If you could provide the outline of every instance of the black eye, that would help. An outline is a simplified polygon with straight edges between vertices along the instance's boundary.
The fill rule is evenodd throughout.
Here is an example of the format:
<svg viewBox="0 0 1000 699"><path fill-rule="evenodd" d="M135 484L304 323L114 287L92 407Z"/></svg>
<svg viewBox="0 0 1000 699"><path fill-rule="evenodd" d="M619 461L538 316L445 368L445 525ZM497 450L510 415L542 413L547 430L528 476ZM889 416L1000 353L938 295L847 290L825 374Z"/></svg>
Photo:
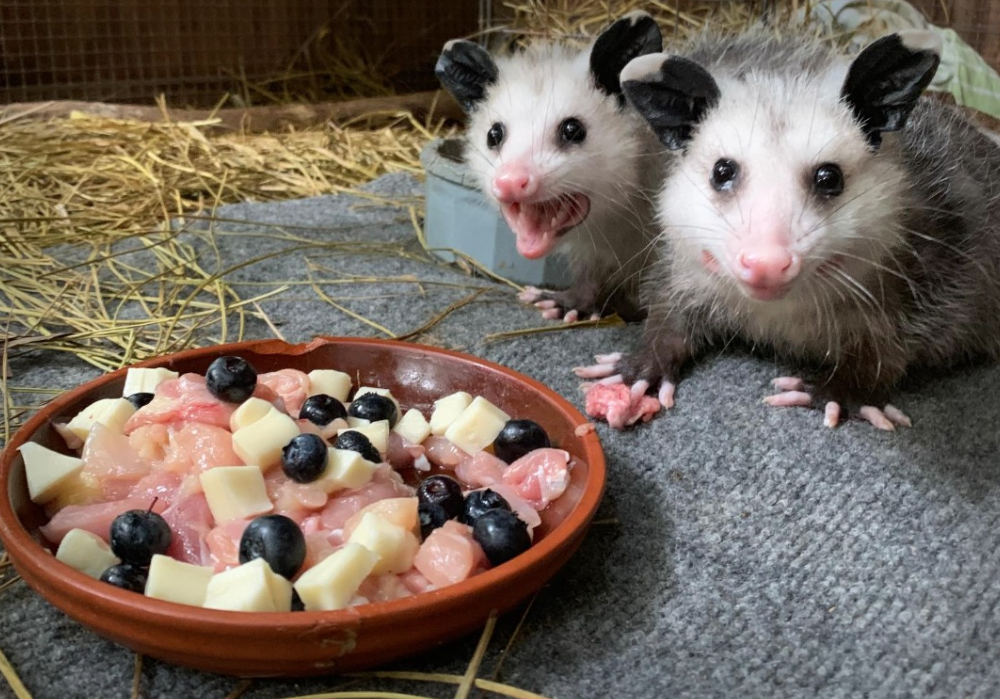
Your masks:
<svg viewBox="0 0 1000 699"><path fill-rule="evenodd" d="M586 129L582 123L574 117L570 117L561 122L559 129L559 136L563 144L582 143L586 137Z"/></svg>
<svg viewBox="0 0 1000 699"><path fill-rule="evenodd" d="M487 134L487 146L491 149L497 149L503 141L505 134L504 126L499 122L493 124Z"/></svg>
<svg viewBox="0 0 1000 699"><path fill-rule="evenodd" d="M739 167L737 163L728 159L720 159L714 164L710 181L714 189L718 191L730 191L734 185L739 173Z"/></svg>
<svg viewBox="0 0 1000 699"><path fill-rule="evenodd" d="M812 186L815 193L822 196L829 197L834 197L839 195L843 192L844 186L843 174L840 168L836 164L826 163L818 167L814 172Z"/></svg>

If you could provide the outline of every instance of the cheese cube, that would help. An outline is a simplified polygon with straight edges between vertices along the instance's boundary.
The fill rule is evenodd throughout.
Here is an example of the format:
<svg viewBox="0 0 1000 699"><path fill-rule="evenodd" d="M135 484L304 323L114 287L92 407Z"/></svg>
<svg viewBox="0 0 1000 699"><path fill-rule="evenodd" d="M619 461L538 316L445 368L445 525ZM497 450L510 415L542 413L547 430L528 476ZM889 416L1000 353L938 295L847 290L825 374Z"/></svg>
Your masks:
<svg viewBox="0 0 1000 699"><path fill-rule="evenodd" d="M239 566L214 574L208 582L203 607L208 608L234 611L267 612L290 611L291 606L292 588L290 581L274 573L267 562L262 558L257 558Z"/></svg>
<svg viewBox="0 0 1000 699"><path fill-rule="evenodd" d="M81 440L85 441L94 423L101 423L116 433L122 434L125 423L137 409L125 398L109 398L95 401L71 419L66 428Z"/></svg>
<svg viewBox="0 0 1000 699"><path fill-rule="evenodd" d="M127 397L137 393L154 393L157 386L164 381L179 378L179 373L160 366L159 368L131 368L127 370L125 383L123 388L122 397Z"/></svg>
<svg viewBox="0 0 1000 699"><path fill-rule="evenodd" d="M349 542L302 574L293 585L302 600L306 610L336 610L345 608L365 578L369 575L379 559L379 555L358 544Z"/></svg>
<svg viewBox="0 0 1000 699"><path fill-rule="evenodd" d="M372 569L372 574L393 573L401 573L412 567L419 544L414 534L406 529L393 523L373 512L366 512L350 536L349 543L357 543L378 554L379 559Z"/></svg>
<svg viewBox="0 0 1000 699"><path fill-rule="evenodd" d="M366 386L363 386L358 388L352 400L357 400L357 398L367 393L373 393L390 399L394 404L396 409L397 419L402 414L398 400L394 397L389 389Z"/></svg>
<svg viewBox="0 0 1000 699"><path fill-rule="evenodd" d="M452 423L472 402L472 396L464 391L460 391L435 401L433 411L429 423L431 433L436 436L442 436Z"/></svg>
<svg viewBox="0 0 1000 699"><path fill-rule="evenodd" d="M329 448L328 453L327 467L318 480L322 482L325 492L330 493L337 490L358 488L368 483L372 478L379 465L366 460L357 451Z"/></svg>
<svg viewBox="0 0 1000 699"><path fill-rule="evenodd" d="M417 408L412 408L405 413L392 430L399 434L413 444L421 444L431 433L430 425L421 412Z"/></svg>
<svg viewBox="0 0 1000 699"><path fill-rule="evenodd" d="M310 371L308 375L310 382L310 388L309 395L326 394L346 404L352 386L351 377L347 374L336 370L322 369Z"/></svg>
<svg viewBox="0 0 1000 699"><path fill-rule="evenodd" d="M452 423L444 433L445 438L464 451L470 454L475 454L491 444L496 438L510 417L496 406L480 396L475 398L471 403Z"/></svg>
<svg viewBox="0 0 1000 699"><path fill-rule="evenodd" d="M199 477L208 505L216 524L221 524L229 521L266 513L273 509L273 505L268 497L263 475L258 467L251 465L245 466L226 466L214 467L201 473Z"/></svg>
<svg viewBox="0 0 1000 699"><path fill-rule="evenodd" d="M155 554L152 558L144 594L149 597L194 606L202 606L205 600L208 584L215 570L209 566L201 566L179 561L163 554Z"/></svg>
<svg viewBox="0 0 1000 699"><path fill-rule="evenodd" d="M18 447L23 459L30 499L34 502L43 504L56 497L62 485L76 476L82 471L84 463L81 459L61 454L34 442L28 442Z"/></svg>
<svg viewBox="0 0 1000 699"><path fill-rule="evenodd" d="M230 418L230 431L234 433L257 422L264 417L269 414L271 410L275 410L274 406L268 401L255 397L251 397L239 405L239 406L232 414Z"/></svg>
<svg viewBox="0 0 1000 699"><path fill-rule="evenodd" d="M248 465L255 465L263 472L280 463L282 450L292 439L300 434L298 424L288 415L271 406L270 410L250 424L234 432L232 436L232 444L234 452Z"/></svg>
<svg viewBox="0 0 1000 699"><path fill-rule="evenodd" d="M370 420L348 415L347 420L348 426L351 428L355 428L367 426L371 424Z"/></svg>
<svg viewBox="0 0 1000 699"><path fill-rule="evenodd" d="M339 435L349 431L355 431L365 435L380 454L385 455L387 451L388 447L389 424L387 420L380 420L364 426L351 427L337 431Z"/></svg>
<svg viewBox="0 0 1000 699"><path fill-rule="evenodd" d="M119 563L119 559L114 555L107 543L97 535L84 529L75 528L67 532L56 551L56 559L94 578L99 578L106 569Z"/></svg>

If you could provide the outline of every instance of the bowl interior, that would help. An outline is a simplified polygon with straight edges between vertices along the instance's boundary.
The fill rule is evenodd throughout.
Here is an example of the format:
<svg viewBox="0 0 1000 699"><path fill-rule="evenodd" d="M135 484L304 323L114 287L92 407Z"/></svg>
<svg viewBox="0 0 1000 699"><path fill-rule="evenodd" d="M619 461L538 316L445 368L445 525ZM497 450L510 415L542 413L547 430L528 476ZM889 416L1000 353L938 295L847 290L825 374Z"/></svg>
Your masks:
<svg viewBox="0 0 1000 699"><path fill-rule="evenodd" d="M276 341L250 342L192 350L146 362L142 366L165 366L179 372L204 372L216 357L233 353L244 357L261 373L288 367L307 371L332 367L352 375L355 384L388 388L404 407L418 407L428 416L434 400L460 389L486 398L514 417L532 418L546 429L554 446L564 449L579 461L566 494L541 513L542 521L531 549L514 560L455 585L397 601L365 605L346 611L252 614L206 610L145 598L96 581L54 560L36 529L47 520L41 507L28 500L24 468L17 447L29 440L70 454L52 424L66 421L96 399L121 396L126 370L110 373L60 396L36 414L12 438L0 458L0 477L6 483L8 498L0 498L0 536L21 577L56 606L99 633L142 652L200 669L241 674L308 674L335 669L358 669L406 654L406 650L377 639L379 624L399 629L398 623L425 617L439 619L441 613L465 615L451 630L444 624L419 624L423 635L413 641L423 644L446 641L481 624L492 610L502 611L522 601L550 577L577 547L599 503L604 487L604 460L596 434L577 435L574 428L588 422L572 405L538 382L503 367L465 355L409 343L351 338L322 338L306 345L290 345ZM319 627L335 633L349 627L358 636L340 647L339 662L324 665L316 660L316 647L293 652L269 665L264 658L256 659L252 648L241 648L243 661L213 657L209 638L196 658L177 644L199 645L198 634L233 633L233 642L247 645L247 629L275 629L276 616L291 645L310 642L310 633ZM137 627L155 625L157 620L162 638ZM367 656L364 642L375 644ZM265 643L269 657L275 644Z"/></svg>

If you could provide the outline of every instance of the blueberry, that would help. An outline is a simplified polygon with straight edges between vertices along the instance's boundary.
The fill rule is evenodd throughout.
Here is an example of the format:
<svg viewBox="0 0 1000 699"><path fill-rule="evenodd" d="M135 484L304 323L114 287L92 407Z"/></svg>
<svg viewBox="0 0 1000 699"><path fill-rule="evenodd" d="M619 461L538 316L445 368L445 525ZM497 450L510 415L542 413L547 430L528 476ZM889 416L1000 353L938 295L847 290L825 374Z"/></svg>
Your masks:
<svg viewBox="0 0 1000 699"><path fill-rule="evenodd" d="M526 419L512 419L505 424L493 443L494 452L497 457L509 464L535 449L551 447L551 443L545 430L536 422Z"/></svg>
<svg viewBox="0 0 1000 699"><path fill-rule="evenodd" d="M235 356L224 356L218 358L211 363L206 372L206 385L210 393L221 400L233 403L241 403L251 397L257 384L257 375L255 370L245 359Z"/></svg>
<svg viewBox="0 0 1000 699"><path fill-rule="evenodd" d="M165 553L171 542L171 531L166 521L157 513L145 510L136 509L121 513L113 520L110 529L110 545L113 553L125 563L129 563L141 567L148 566L153 555Z"/></svg>
<svg viewBox="0 0 1000 699"><path fill-rule="evenodd" d="M526 523L509 510L493 509L481 515L473 525L473 537L480 545L491 564L495 566L510 560L530 548L531 542Z"/></svg>
<svg viewBox="0 0 1000 699"><path fill-rule="evenodd" d="M304 562L306 554L306 542L300 527L291 519L283 515L274 514L256 517L247 526L241 538L239 548L239 562L244 563L262 557L270 566L274 572L289 579L295 575Z"/></svg>
<svg viewBox="0 0 1000 699"><path fill-rule="evenodd" d="M355 430L349 430L339 435L334 442L334 447L338 449L350 450L358 452L364 459L377 464L382 462L382 458L377 449L373 445L367 436Z"/></svg>
<svg viewBox="0 0 1000 699"><path fill-rule="evenodd" d="M512 510L506 499L491 489L472 491L465 497L459 519L464 524L473 525L485 512L495 509Z"/></svg>
<svg viewBox="0 0 1000 699"><path fill-rule="evenodd" d="M421 503L434 504L439 505L447 514L449 519L459 516L462 510L464 499L461 485L453 478L443 475L434 475L423 480L417 488L417 495Z"/></svg>
<svg viewBox="0 0 1000 699"><path fill-rule="evenodd" d="M325 470L328 458L328 446L324 439L316 434L304 433L293 438L282 450L281 454L283 471L290 479L299 483L309 483L315 481Z"/></svg>
<svg viewBox="0 0 1000 699"><path fill-rule="evenodd" d="M121 563L110 567L101 574L100 579L103 582L109 583L123 589L128 590L142 594L144 592L148 576L147 569L127 563Z"/></svg>
<svg viewBox="0 0 1000 699"><path fill-rule="evenodd" d="M126 399L133 405L133 407L137 410L150 403L154 397L154 393L148 392L140 392L129 395Z"/></svg>
<svg viewBox="0 0 1000 699"><path fill-rule="evenodd" d="M440 527L452 518L441 505L434 503L420 502L418 506L418 520L420 524L421 536L424 540L430 535L432 531Z"/></svg>
<svg viewBox="0 0 1000 699"><path fill-rule="evenodd" d="M339 418L346 419L347 411L343 404L337 399L326 394L318 394L307 398L299 412L299 418L308 420L322 427Z"/></svg>
<svg viewBox="0 0 1000 699"><path fill-rule="evenodd" d="M388 420L390 427L396 423L398 416L396 405L388 397L373 393L365 393L353 400L350 404L348 414L353 417L364 419L374 422L381 420Z"/></svg>

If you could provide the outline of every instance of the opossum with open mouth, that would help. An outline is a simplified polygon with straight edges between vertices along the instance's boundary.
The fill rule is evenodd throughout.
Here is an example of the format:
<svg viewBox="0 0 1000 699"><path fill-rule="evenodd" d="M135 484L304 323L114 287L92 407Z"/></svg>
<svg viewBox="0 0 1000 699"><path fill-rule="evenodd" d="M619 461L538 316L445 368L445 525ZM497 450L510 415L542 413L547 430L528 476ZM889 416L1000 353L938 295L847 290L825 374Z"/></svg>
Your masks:
<svg viewBox="0 0 1000 699"><path fill-rule="evenodd" d="M582 51L542 40L513 55L494 59L486 50L471 41L448 41L435 68L440 81L468 113L465 157L483 192L496 203L516 237L517 250L524 258L539 259L558 249L568 257L573 283L565 292L550 292L528 287L520 299L542 307L544 317L570 321L617 312L627 319L639 319L642 314L638 302L640 274L650 261L650 244L655 235L651 201L661 170L653 163L666 153L644 120L625 105L618 74L632 58L662 50L662 36L654 20L644 12L632 12L612 24L598 36L591 47Z"/></svg>
<svg viewBox="0 0 1000 699"><path fill-rule="evenodd" d="M814 376L776 378L778 393L765 399L771 405L822 408L829 427L847 416L864 418L882 430L910 424L906 414L887 403L898 382L912 369L944 367L975 358L1000 356L1000 148L953 108L921 94L937 69L940 48L933 34L908 32L881 37L849 62L813 39L753 36L705 41L684 57L655 54L633 60L621 73L625 95L678 157L671 161L656 205L662 231L661 259L645 290L649 307L640 345L632 354L598 356L598 365L575 370L580 377L602 379L588 390L588 410L604 416L609 386L629 405L612 405L610 421L620 428L671 405L683 366L710 343L736 338L775 349L779 356L816 367ZM659 403L644 394L655 387Z"/></svg>

